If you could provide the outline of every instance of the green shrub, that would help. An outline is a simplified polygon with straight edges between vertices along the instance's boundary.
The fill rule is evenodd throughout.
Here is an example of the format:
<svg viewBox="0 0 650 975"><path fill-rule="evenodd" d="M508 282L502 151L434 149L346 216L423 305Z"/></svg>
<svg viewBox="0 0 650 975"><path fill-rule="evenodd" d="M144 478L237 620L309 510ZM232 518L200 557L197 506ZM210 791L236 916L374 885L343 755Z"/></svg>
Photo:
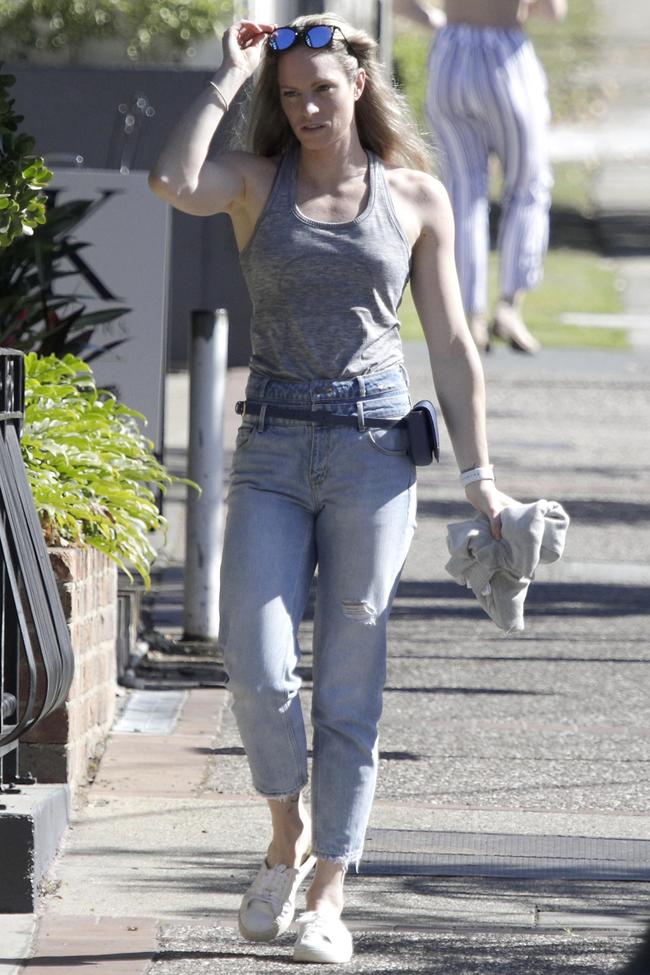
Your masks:
<svg viewBox="0 0 650 975"><path fill-rule="evenodd" d="M104 552L130 576L133 568L150 585L149 569L157 554L149 538L151 532L166 529L166 520L158 509L155 492L162 491L172 482L182 480L169 474L152 453L152 443L142 434L138 421L143 419L139 414L120 403L109 392L97 390L91 368L71 354L59 359L53 355L42 358L31 352L26 358L25 421L21 444L28 479L48 545L89 544Z"/></svg>
<svg viewBox="0 0 650 975"><path fill-rule="evenodd" d="M125 342L123 330L115 336L107 325L124 316L131 309L110 304L115 298L96 269L89 264L85 252L89 245L79 240L75 233L86 218L105 203L103 198L99 200L75 200L47 208L47 221L30 236L22 236L0 251L0 346L46 355L78 355L88 362ZM87 286L94 298L95 311L88 311L85 299L91 296L79 291L79 284ZM69 286L72 268L77 272L74 287Z"/></svg>
<svg viewBox="0 0 650 975"><path fill-rule="evenodd" d="M232 0L4 0L0 5L0 49L4 57L30 57L33 51L67 52L73 59L76 50L87 40L118 39L123 43L125 53L132 61L144 60L167 55L192 55L192 40L213 35L214 27L232 14Z"/></svg>
<svg viewBox="0 0 650 975"><path fill-rule="evenodd" d="M17 131L24 118L14 112L14 100L9 95L8 90L16 81L12 75L0 74L0 249L8 247L16 238L33 233L36 226L45 222L45 197L42 191L53 175L45 166L42 158L33 155L34 139Z"/></svg>

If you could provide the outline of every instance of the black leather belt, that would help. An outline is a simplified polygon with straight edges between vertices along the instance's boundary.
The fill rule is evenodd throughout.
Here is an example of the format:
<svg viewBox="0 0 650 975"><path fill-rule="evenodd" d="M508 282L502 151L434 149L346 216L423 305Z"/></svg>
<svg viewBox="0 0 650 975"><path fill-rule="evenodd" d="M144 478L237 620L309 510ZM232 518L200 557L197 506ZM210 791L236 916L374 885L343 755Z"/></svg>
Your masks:
<svg viewBox="0 0 650 975"><path fill-rule="evenodd" d="M359 427L359 418L357 414L337 414L324 410L313 410L302 408L285 407L245 400L236 402L235 412L240 415L246 414L256 416L260 414L265 406L264 415L266 417L299 420L323 425ZM380 418L368 417L363 420L364 427L388 429L406 426L406 417L396 418Z"/></svg>
<svg viewBox="0 0 650 975"><path fill-rule="evenodd" d="M236 414L243 415L261 416L261 425L269 417L297 420L328 426L353 426L360 430L368 428L394 429L405 428L408 434L408 453L415 466L428 466L434 458L439 461L439 441L436 412L432 403L426 399L416 403L409 413L399 418L384 418L364 417L358 414L341 415L324 410L314 410L277 406L273 404L246 400L235 403Z"/></svg>

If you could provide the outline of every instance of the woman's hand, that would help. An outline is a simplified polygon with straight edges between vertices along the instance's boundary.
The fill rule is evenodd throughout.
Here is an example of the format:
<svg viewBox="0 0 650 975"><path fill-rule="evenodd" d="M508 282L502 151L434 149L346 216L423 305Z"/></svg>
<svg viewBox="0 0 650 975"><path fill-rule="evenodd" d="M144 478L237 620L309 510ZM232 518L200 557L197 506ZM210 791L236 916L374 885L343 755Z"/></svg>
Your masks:
<svg viewBox="0 0 650 975"><path fill-rule="evenodd" d="M243 20L234 24L224 32L222 43L223 47L223 65L226 70L229 66L248 77L253 74L260 62L264 41L277 25L264 24Z"/></svg>
<svg viewBox="0 0 650 975"><path fill-rule="evenodd" d="M440 30L446 26L447 22L447 17L444 11L437 7L429 8L426 11L429 24L434 31Z"/></svg>
<svg viewBox="0 0 650 975"><path fill-rule="evenodd" d="M484 514L489 518L491 531L494 538L498 540L501 538L501 523L500 512L515 500L498 490L493 480L481 480L469 483L465 489L467 499L476 510Z"/></svg>

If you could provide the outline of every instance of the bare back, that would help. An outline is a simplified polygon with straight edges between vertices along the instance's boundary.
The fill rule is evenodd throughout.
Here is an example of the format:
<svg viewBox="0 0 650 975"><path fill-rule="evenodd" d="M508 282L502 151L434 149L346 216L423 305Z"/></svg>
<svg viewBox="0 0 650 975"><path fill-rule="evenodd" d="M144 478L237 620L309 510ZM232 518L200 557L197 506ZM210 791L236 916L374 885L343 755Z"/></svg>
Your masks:
<svg viewBox="0 0 650 975"><path fill-rule="evenodd" d="M445 6L448 23L466 23L474 26L487 27L513 28L522 24L526 19L528 3L518 0L447 0Z"/></svg>

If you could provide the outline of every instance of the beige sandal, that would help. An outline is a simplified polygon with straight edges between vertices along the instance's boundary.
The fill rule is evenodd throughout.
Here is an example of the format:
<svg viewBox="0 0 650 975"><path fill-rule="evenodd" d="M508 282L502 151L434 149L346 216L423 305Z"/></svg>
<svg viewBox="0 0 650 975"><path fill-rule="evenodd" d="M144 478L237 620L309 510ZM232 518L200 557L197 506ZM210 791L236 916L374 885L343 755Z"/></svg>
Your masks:
<svg viewBox="0 0 650 975"><path fill-rule="evenodd" d="M531 355L540 351L542 347L538 340L531 334L517 311L510 305L505 302L499 302L496 309L490 331L492 335L509 343L514 350Z"/></svg>

